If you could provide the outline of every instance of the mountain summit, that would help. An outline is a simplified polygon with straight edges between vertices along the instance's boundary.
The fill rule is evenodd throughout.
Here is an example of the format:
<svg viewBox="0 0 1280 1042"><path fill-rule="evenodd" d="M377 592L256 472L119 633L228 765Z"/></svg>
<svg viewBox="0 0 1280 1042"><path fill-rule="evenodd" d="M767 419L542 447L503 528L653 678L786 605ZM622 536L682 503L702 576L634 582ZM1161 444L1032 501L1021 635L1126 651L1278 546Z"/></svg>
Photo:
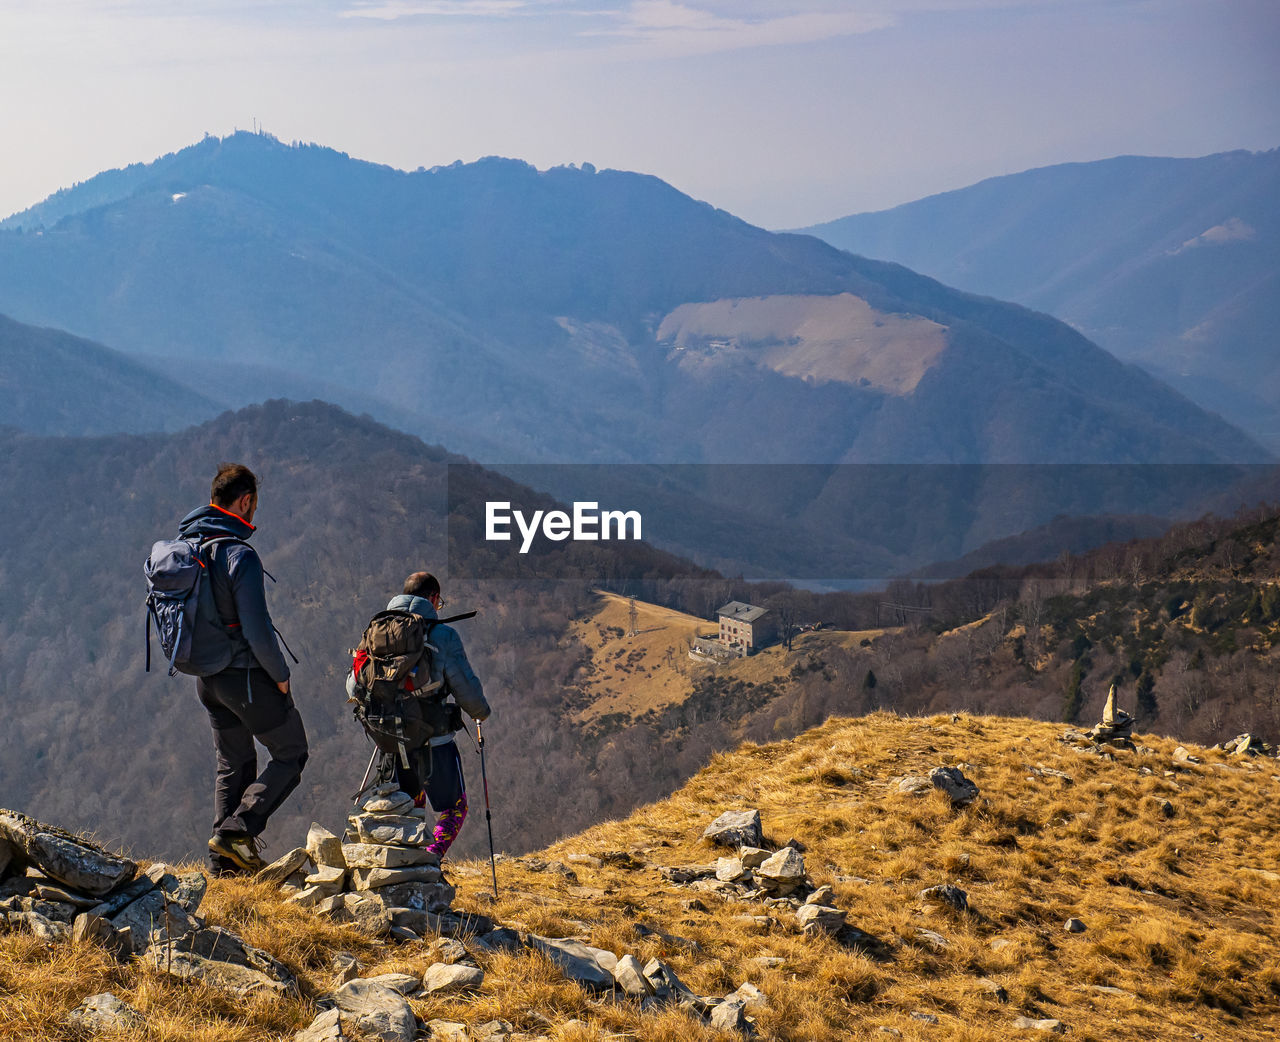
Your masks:
<svg viewBox="0 0 1280 1042"><path fill-rule="evenodd" d="M194 380L218 383L222 399L298 394L298 382L323 382L341 405L388 410L396 422L481 458L540 460L903 462L1223 461L1263 458L1258 445L1134 367L1123 365L1061 322L1009 305L957 292L898 266L851 256L808 236L772 234L686 196L654 177L582 166L539 170L500 158L409 173L358 161L332 150L242 133L203 142L148 164L102 174L10 219L0 231L0 309L24 321L53 324L134 353L199 361Z"/></svg>

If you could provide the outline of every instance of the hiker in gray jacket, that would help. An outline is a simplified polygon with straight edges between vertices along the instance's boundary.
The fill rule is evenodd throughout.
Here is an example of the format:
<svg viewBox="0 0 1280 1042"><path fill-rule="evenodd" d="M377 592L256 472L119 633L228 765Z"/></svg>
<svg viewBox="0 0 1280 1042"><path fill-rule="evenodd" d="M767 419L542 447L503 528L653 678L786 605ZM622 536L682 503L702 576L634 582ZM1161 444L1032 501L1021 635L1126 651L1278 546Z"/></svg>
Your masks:
<svg viewBox="0 0 1280 1042"><path fill-rule="evenodd" d="M441 623L432 624L444 604L438 580L429 572L415 572L406 579L403 594L392 598L386 610L408 611L428 621L427 641L435 650L430 654L431 682L441 681L445 698L451 696L459 708L475 720L484 721L491 713L481 683L469 663L460 636L451 626ZM415 804L422 808L428 801L438 817L429 849L442 858L457 837L467 816L468 802L460 757L454 738L456 730L432 736L424 748L410 752L408 768L396 759L396 780L401 789L415 798ZM347 674L346 686L348 697L354 700L363 694L354 669Z"/></svg>
<svg viewBox="0 0 1280 1042"><path fill-rule="evenodd" d="M216 874L257 871L264 863L258 853L258 839L271 815L297 786L309 753L304 725L292 699L289 668L280 650L265 600L264 570L255 550L246 543L255 530L252 520L258 502L256 476L244 465L223 463L213 481L210 503L188 514L179 525L179 536L206 546L210 581L218 616L234 650L230 664L220 672L197 678L197 695L208 713L213 732L217 767L213 834L208 843L210 862ZM260 774L257 769L255 739L266 748L270 760Z"/></svg>

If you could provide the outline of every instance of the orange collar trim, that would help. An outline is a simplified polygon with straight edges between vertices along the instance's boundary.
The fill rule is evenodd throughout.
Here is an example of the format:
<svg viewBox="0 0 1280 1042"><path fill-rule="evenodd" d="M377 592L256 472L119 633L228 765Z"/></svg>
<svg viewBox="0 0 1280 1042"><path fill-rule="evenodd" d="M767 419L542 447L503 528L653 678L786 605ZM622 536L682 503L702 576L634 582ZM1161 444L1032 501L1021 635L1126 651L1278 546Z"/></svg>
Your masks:
<svg viewBox="0 0 1280 1042"><path fill-rule="evenodd" d="M239 515L220 506L210 501L210 506L214 509L226 515L235 519L248 527L252 531L256 530L255 526Z"/></svg>

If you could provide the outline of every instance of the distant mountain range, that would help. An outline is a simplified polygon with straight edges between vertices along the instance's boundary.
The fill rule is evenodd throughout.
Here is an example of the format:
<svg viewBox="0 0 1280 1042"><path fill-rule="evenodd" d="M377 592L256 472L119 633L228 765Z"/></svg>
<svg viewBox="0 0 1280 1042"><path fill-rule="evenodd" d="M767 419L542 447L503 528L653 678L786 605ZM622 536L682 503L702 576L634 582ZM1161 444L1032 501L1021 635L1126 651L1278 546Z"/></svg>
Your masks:
<svg viewBox="0 0 1280 1042"><path fill-rule="evenodd" d="M110 433L136 433L158 430L174 431L200 423L223 410L220 404L123 353L54 329L31 327L0 315L0 392L4 401L4 424L38 434L88 435Z"/></svg>
<svg viewBox="0 0 1280 1042"><path fill-rule="evenodd" d="M179 360L199 395L231 405L272 395L323 396L488 461L1163 462L1261 459L1265 452L1241 432L1048 316L956 291L894 264L851 256L809 236L771 234L685 196L655 178L589 167L538 170L501 158L408 174L314 146L290 147L262 134L204 141L158 161L100 175L4 222L0 235L0 310L24 322L55 325L151 360Z"/></svg>
<svg viewBox="0 0 1280 1042"><path fill-rule="evenodd" d="M1015 301L1065 320L1122 360L1136 362L1206 408L1219 413L1273 449L1280 449L1280 352L1276 348L1280 319L1280 150L1258 153L1239 151L1192 159L1122 157L1098 162L1060 165L997 178L880 212L857 214L804 230L843 249L903 264L965 290Z"/></svg>

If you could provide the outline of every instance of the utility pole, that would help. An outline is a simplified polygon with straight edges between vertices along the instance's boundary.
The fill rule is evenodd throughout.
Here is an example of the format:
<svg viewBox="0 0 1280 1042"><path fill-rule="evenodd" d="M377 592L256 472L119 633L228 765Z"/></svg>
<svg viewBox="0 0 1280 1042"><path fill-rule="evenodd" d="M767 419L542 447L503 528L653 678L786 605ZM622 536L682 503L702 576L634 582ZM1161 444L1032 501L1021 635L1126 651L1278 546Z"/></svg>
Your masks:
<svg viewBox="0 0 1280 1042"><path fill-rule="evenodd" d="M629 600L629 619L628 636L632 637L636 636L638 631L637 626L638 613L634 597Z"/></svg>

